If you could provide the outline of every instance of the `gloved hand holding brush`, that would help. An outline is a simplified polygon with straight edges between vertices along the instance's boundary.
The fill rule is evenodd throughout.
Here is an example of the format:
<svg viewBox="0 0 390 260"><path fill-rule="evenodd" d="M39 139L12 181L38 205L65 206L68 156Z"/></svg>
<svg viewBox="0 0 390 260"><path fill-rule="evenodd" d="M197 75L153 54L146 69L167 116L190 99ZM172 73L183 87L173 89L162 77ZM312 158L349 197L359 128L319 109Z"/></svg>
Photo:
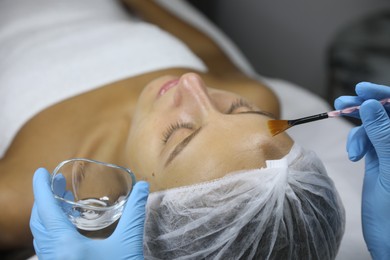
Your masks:
<svg viewBox="0 0 390 260"><path fill-rule="evenodd" d="M389 117L390 109L389 105L384 106L376 100L379 100L390 97L390 87L363 82L356 85L356 92L357 96L343 96L335 100L335 105L336 109L342 109L346 107L361 105L359 111L350 115L362 119L362 125L352 129L349 135L347 143L347 149L350 160L357 161L365 156L365 173L362 198L362 212L363 234L367 245L373 259L390 259L390 121Z"/></svg>

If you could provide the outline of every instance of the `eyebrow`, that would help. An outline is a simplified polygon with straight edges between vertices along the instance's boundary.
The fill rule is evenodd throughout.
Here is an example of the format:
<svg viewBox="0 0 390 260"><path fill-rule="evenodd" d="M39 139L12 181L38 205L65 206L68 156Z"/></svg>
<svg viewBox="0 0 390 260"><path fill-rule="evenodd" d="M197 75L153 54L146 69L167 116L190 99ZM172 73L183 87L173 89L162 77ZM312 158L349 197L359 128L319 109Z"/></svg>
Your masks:
<svg viewBox="0 0 390 260"><path fill-rule="evenodd" d="M169 156L166 162L165 163L165 167L167 167L184 149L193 139L195 136L199 134L199 133L202 129L202 127L200 127L188 136L185 138L177 145L176 146ZM256 114L266 116L273 118L275 118L273 114L268 112L262 111L247 111L243 112L240 112L235 115L246 114Z"/></svg>
<svg viewBox="0 0 390 260"><path fill-rule="evenodd" d="M177 145L176 146L169 156L166 162L165 163L165 167L169 165L172 161L191 141L197 135L198 135L202 128L203 127L200 127L188 136L185 138Z"/></svg>

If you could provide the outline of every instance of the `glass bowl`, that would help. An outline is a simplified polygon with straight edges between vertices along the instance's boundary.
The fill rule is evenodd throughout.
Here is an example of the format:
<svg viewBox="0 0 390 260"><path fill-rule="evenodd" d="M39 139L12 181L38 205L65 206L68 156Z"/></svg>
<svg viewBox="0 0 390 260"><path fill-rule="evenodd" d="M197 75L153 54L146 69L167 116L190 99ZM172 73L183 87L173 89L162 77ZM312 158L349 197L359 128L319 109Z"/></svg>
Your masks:
<svg viewBox="0 0 390 260"><path fill-rule="evenodd" d="M83 158L76 158L61 162L55 169L52 174L51 188L55 198L58 199L63 210L71 222L78 228L82 230L93 231L102 229L112 224L120 218L125 204L129 196L136 181L134 175L129 169L116 165Z"/></svg>

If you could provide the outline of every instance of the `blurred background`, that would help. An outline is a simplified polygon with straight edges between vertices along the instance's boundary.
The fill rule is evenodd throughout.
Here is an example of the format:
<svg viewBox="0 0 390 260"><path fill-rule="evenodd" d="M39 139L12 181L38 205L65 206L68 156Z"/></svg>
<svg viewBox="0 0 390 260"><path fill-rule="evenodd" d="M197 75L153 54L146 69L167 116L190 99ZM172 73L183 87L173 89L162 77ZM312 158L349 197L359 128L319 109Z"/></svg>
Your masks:
<svg viewBox="0 0 390 260"><path fill-rule="evenodd" d="M382 84L390 85L390 0L324 0L320 1L298 0L291 1L279 0L189 0L193 5L199 9L215 23L235 42L258 73L265 76L284 79L299 85L325 98L332 104L335 97L346 94L354 94L354 85L361 81L370 81Z"/></svg>

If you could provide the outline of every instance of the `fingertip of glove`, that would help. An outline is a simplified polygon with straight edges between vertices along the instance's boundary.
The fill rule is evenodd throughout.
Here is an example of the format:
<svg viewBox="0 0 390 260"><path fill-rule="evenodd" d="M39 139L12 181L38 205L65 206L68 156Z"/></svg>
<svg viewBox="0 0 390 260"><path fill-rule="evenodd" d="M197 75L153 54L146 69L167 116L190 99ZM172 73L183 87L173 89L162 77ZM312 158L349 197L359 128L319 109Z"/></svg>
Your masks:
<svg viewBox="0 0 390 260"><path fill-rule="evenodd" d="M360 110L360 115L364 118L369 119L371 118L375 119L378 115L379 114L385 113L383 107L378 100L371 99L366 101L361 105Z"/></svg>
<svg viewBox="0 0 390 260"><path fill-rule="evenodd" d="M349 160L351 160L353 162L359 161L361 158L360 156L354 155L350 155L349 153Z"/></svg>
<svg viewBox="0 0 390 260"><path fill-rule="evenodd" d="M334 102L334 105L335 109L341 109L343 103L342 101L342 97L338 97L340 98L336 98Z"/></svg>
<svg viewBox="0 0 390 260"><path fill-rule="evenodd" d="M357 146L356 148L356 144L354 145L348 145L347 150L349 160L353 162L359 161L362 157L360 149Z"/></svg>
<svg viewBox="0 0 390 260"><path fill-rule="evenodd" d="M136 187L139 189L145 189L149 190L150 186L148 182L144 181L139 181L135 184L135 188Z"/></svg>
<svg viewBox="0 0 390 260"><path fill-rule="evenodd" d="M45 182L49 182L50 177L50 173L44 168L38 168L35 172L33 176L33 184L44 181Z"/></svg>
<svg viewBox="0 0 390 260"><path fill-rule="evenodd" d="M361 87L364 86L362 87L369 85L373 85L375 84L367 81L363 81L358 83L357 82L356 87Z"/></svg>
<svg viewBox="0 0 390 260"><path fill-rule="evenodd" d="M367 143L367 138L364 127L360 126L352 128L348 136L347 143L347 147L346 145L349 160L353 161L354 162L359 161L364 155L364 151L365 143Z"/></svg>
<svg viewBox="0 0 390 260"><path fill-rule="evenodd" d="M148 182L144 181L139 181L134 185L132 193L137 193L141 195L143 194L143 195L147 196L149 194L149 190L150 186Z"/></svg>
<svg viewBox="0 0 390 260"><path fill-rule="evenodd" d="M359 97L355 96L341 96L334 100L334 107L337 109L344 109L344 108L361 104L363 100Z"/></svg>
<svg viewBox="0 0 390 260"><path fill-rule="evenodd" d="M388 97L390 93L389 86L374 83L368 82L361 82L356 85L355 90L356 94L361 97L365 100L372 99L376 99L378 100L384 97Z"/></svg>
<svg viewBox="0 0 390 260"><path fill-rule="evenodd" d="M341 96L336 99L335 98L334 105L335 109L344 109L346 107L350 106L350 102L353 101L350 99L354 97L348 96Z"/></svg>
<svg viewBox="0 0 390 260"><path fill-rule="evenodd" d="M41 167L39 168L37 168L35 172L35 174L49 174L49 173L45 168Z"/></svg>
<svg viewBox="0 0 390 260"><path fill-rule="evenodd" d="M355 89L356 94L360 95L358 96L364 95L364 94L367 90L367 88L374 87L378 86L379 85L371 82L362 81L364 82L360 82L356 84Z"/></svg>

